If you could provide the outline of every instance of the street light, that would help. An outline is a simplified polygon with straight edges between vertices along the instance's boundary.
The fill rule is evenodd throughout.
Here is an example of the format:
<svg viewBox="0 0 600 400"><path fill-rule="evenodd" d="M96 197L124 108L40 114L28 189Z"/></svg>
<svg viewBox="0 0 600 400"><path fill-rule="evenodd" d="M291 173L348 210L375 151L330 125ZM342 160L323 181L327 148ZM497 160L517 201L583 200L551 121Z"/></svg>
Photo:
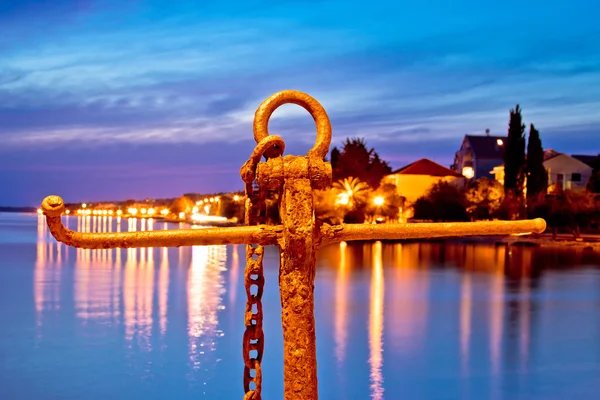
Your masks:
<svg viewBox="0 0 600 400"><path fill-rule="evenodd" d="M376 196L373 201L373 203L377 206L381 206L383 205L385 201L383 196Z"/></svg>
<svg viewBox="0 0 600 400"><path fill-rule="evenodd" d="M349 196L347 193L341 193L337 196L336 203L336 204L347 205L349 202L350 197Z"/></svg>
<svg viewBox="0 0 600 400"><path fill-rule="evenodd" d="M472 179L474 176L474 170L472 167L468 166L467 167L463 167L462 171L462 175L463 175L468 179Z"/></svg>

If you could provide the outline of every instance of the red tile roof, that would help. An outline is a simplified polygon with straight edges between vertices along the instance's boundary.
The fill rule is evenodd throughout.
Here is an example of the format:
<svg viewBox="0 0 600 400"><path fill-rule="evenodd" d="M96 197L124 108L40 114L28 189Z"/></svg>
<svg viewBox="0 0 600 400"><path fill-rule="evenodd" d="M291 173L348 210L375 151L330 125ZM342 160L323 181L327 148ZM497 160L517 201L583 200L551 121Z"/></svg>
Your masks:
<svg viewBox="0 0 600 400"><path fill-rule="evenodd" d="M556 150L550 149L545 149L547 150L543 150L543 160L546 161L557 156L563 154L555 151ZM526 158L527 160L527 157Z"/></svg>
<svg viewBox="0 0 600 400"><path fill-rule="evenodd" d="M463 175L443 166L432 161L428 159L421 159L397 170L392 173L393 174L419 175L438 176L438 177L451 176L462 177Z"/></svg>

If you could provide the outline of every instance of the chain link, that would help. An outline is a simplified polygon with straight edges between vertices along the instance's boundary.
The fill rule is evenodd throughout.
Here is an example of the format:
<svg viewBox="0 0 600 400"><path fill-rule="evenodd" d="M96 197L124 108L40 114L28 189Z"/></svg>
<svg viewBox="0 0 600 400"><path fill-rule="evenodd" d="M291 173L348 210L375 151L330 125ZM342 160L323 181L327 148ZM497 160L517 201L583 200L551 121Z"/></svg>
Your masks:
<svg viewBox="0 0 600 400"><path fill-rule="evenodd" d="M244 376L243 381L245 394L244 399L261 400L261 393L262 379L261 364L264 347L264 334L262 326L263 317L262 308L262 296L264 288L263 259L264 246L251 244L246 246L246 264L244 278L247 299L244 320L246 328L243 337ZM247 198L246 220L252 223L260 219L258 214L264 206L264 202L260 203L260 197L250 193ZM254 383L254 388L250 388L251 383Z"/></svg>
<svg viewBox="0 0 600 400"><path fill-rule="evenodd" d="M264 348L262 297L265 283L263 266L264 246L257 244L248 244L246 248L246 264L244 276L244 284L247 298L244 318L245 330L243 337L243 348L244 370L243 376L244 394L244 400L262 400L262 372L261 365ZM266 224L266 201L267 193L265 188L253 186L255 182L256 166L264 154L273 157L281 156L285 145L280 137L270 136L258 143L250 159L242 168L242 177L246 184L246 198L245 217L246 225Z"/></svg>

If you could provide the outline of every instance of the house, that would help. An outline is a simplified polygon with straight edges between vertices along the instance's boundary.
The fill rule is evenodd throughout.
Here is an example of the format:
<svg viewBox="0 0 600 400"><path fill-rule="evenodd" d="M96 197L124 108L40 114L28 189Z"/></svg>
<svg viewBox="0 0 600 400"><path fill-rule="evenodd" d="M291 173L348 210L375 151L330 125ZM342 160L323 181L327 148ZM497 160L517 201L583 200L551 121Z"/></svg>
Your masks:
<svg viewBox="0 0 600 400"><path fill-rule="evenodd" d="M558 153L552 150L546 150L544 153L544 160L543 164L548 174L548 193L565 190L578 190L585 189L588 182L593 172L593 168L576 158L562 153ZM498 165L490 171L498 182L504 183L504 165Z"/></svg>
<svg viewBox="0 0 600 400"><path fill-rule="evenodd" d="M449 182L455 185L460 189L464 188L466 179L463 175L432 161L428 159L421 159L401 168L384 177L382 181L383 184L389 183L395 185L399 195L405 197L407 204L412 204L420 197L424 196L433 185L442 181Z"/></svg>
<svg viewBox="0 0 600 400"><path fill-rule="evenodd" d="M465 135L460 148L455 154L455 158L454 163L451 168L469 179L477 179L483 177L493 178L491 172L494 167L503 164L504 146L508 137L502 136L491 136L487 130L485 136L469 135Z"/></svg>
<svg viewBox="0 0 600 400"><path fill-rule="evenodd" d="M579 160L566 154L559 154L546 160L542 163L548 172L549 178L549 184L550 190L556 189L561 190L576 190L585 189L593 173L593 168Z"/></svg>

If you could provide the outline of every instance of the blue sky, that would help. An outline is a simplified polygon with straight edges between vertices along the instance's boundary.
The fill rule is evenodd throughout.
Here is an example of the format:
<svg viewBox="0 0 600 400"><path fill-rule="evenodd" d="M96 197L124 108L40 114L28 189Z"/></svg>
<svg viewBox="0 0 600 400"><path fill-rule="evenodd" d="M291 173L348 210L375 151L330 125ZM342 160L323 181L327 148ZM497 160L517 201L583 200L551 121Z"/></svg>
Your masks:
<svg viewBox="0 0 600 400"><path fill-rule="evenodd" d="M533 122L540 131L544 147L568 153L600 153L600 13L600 4L595 0L472 1L468 0L408 2L378 1L188 1L0 0L0 205L38 205L47 194L59 194L69 202L152 197L174 197L182 193L236 190L243 188L238 169L253 149L252 120L256 107L269 95L283 89L299 89L317 98L328 111L333 125L334 145L349 137L364 137L395 169L424 156L448 166L465 133L506 134L509 109L520 103L526 124ZM297 106L287 105L275 112L269 129L285 138L288 153L304 154L315 138L311 116Z"/></svg>

